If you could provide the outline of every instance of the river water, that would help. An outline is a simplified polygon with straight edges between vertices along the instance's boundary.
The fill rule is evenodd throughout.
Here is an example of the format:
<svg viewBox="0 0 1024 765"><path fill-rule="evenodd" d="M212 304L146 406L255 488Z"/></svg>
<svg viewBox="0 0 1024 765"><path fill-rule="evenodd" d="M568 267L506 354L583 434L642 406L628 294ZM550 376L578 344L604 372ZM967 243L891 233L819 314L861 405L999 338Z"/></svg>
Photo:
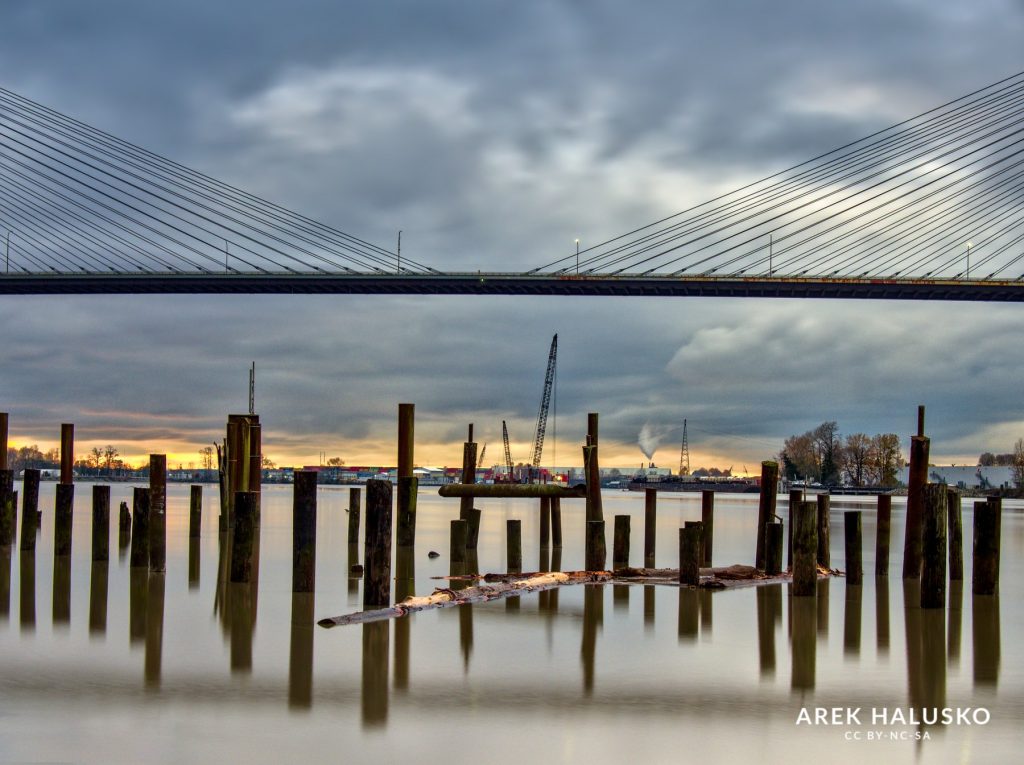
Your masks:
<svg viewBox="0 0 1024 765"><path fill-rule="evenodd" d="M784 584L700 593L669 586L572 586L511 600L426 612L387 622L323 630L313 620L360 610L361 582L348 576L347 487L320 487L318 498L316 596L291 594L291 486L264 486L257 581L251 586L220 583L215 487L207 485L201 539L189 545L187 485L168 486L166 575L133 570L118 549L116 507L131 495L131 485L113 485L110 563L91 564L90 485L76 487L73 552L69 564L53 556L53 483L41 487L42 526L35 555L0 549L0 763L277 763L303 760L386 763L567 763L982 762L1019 762L1024 726L1023 505L1004 502L1001 596L975 599L970 593L972 502L964 501L966 586L950 585L948 611L922 611L899 578L905 505L894 499L890 580L874 579L874 500L832 498L832 565L843 568L843 511L863 509L865 583L851 588L841 577L821 585L818 598L792 601ZM505 520L522 519L524 570L542 569L536 500L484 500L478 557L481 572L505 571ZM414 591L427 595L447 572L448 525L460 506L424 487L419 494ZM753 562L757 495L716 496L714 565ZM657 565L678 566L678 527L700 517L700 495L659 495ZM609 535L615 513L632 517L632 565L642 564L643 494L606 491L603 502ZM583 568L583 505L562 501L565 548L553 565L567 571ZM897 718L914 706L969 709L973 724L927 725ZM817 708L835 708L854 719L834 726L799 722Z"/></svg>

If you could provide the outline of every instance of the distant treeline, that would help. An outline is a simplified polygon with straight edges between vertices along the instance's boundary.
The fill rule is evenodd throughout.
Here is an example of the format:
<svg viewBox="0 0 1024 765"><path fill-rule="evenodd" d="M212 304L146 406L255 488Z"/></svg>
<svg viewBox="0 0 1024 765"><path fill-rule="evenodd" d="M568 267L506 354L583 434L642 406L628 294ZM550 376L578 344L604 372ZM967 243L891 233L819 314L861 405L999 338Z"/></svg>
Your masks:
<svg viewBox="0 0 1024 765"><path fill-rule="evenodd" d="M835 421L828 421L803 434L788 437L779 456L779 462L784 476L789 480L802 480L815 481L827 486L841 485L894 487L898 484L897 473L905 464L898 435L890 433L872 435L858 433L842 436Z"/></svg>

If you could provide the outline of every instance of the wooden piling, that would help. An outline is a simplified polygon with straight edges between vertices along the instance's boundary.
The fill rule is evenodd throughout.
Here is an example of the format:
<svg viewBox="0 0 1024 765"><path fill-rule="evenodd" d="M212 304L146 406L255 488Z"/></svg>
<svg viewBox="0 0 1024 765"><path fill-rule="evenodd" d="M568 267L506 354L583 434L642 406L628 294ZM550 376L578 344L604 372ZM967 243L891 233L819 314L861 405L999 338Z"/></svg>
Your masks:
<svg viewBox="0 0 1024 765"><path fill-rule="evenodd" d="M110 487L105 485L93 485L92 490L92 561L97 562L105 562L109 560L109 548L110 526L109 520L110 500Z"/></svg>
<svg viewBox="0 0 1024 765"><path fill-rule="evenodd" d="M765 531L766 536L765 543L765 573L770 576L780 575L782 569L783 547L783 522L773 521L766 524Z"/></svg>
<svg viewBox="0 0 1024 765"><path fill-rule="evenodd" d="M1001 501L997 498L991 498L986 502L975 502L974 517L972 591L974 595L997 595L999 588L999 577L1001 530Z"/></svg>
<svg viewBox="0 0 1024 765"><path fill-rule="evenodd" d="M605 570L606 554L604 520L598 521L587 521L586 526L585 564L588 571L600 571Z"/></svg>
<svg viewBox="0 0 1024 765"><path fill-rule="evenodd" d="M915 579L920 577L922 561L921 557L923 505L923 491L927 481L929 449L930 440L922 435L912 437L911 441L904 550L903 579Z"/></svg>
<svg viewBox="0 0 1024 765"><path fill-rule="evenodd" d="M131 539L130 568L148 568L149 560L149 488L134 487L133 492Z"/></svg>
<svg viewBox="0 0 1024 765"><path fill-rule="evenodd" d="M830 561L830 496L826 494L820 494L816 496L817 504L817 529L818 539L817 560L819 565L825 568L831 568Z"/></svg>
<svg viewBox="0 0 1024 765"><path fill-rule="evenodd" d="M788 567L792 569L793 561L793 556L792 549L794 524L793 519L796 505L804 500L804 490L802 489L791 489L789 493L789 498L787 511L788 515L788 530L785 535L786 539L787 554L786 557Z"/></svg>
<svg viewBox="0 0 1024 765"><path fill-rule="evenodd" d="M863 580L862 555L862 528L861 511L845 511L844 516L846 572L847 585L861 585Z"/></svg>
<svg viewBox="0 0 1024 765"><path fill-rule="evenodd" d="M644 566L650 568L655 567L656 541L657 501L657 490L652 488L645 488L645 509Z"/></svg>
<svg viewBox="0 0 1024 765"><path fill-rule="evenodd" d="M151 454L149 465L150 509L151 514L166 512L166 494L167 466L165 454Z"/></svg>
<svg viewBox="0 0 1024 765"><path fill-rule="evenodd" d="M348 545L358 545L360 524L360 489L356 488L350 488L349 493L348 534Z"/></svg>
<svg viewBox="0 0 1024 765"><path fill-rule="evenodd" d="M259 524L257 516L257 496L254 492L240 491L235 493L234 504L234 519L230 560L230 583L250 583L252 579L254 554L256 539L259 533Z"/></svg>
<svg viewBox="0 0 1024 765"><path fill-rule="evenodd" d="M702 508L701 521L703 525L703 560L702 565L706 567L711 567L713 558L714 505L714 498L715 492L712 490L703 490L701 498L702 500Z"/></svg>
<svg viewBox="0 0 1024 765"><path fill-rule="evenodd" d="M418 478L411 476L400 476L397 480L397 515L396 544L401 547L411 547L415 544L417 499L418 489ZM356 523L358 524L358 511L357 509Z"/></svg>
<svg viewBox="0 0 1024 765"><path fill-rule="evenodd" d="M626 515L614 515L614 522L613 553L613 570L621 568L628 567L629 563L630 533L630 516Z"/></svg>
<svg viewBox="0 0 1024 765"><path fill-rule="evenodd" d="M765 568L765 525L775 517L778 479L778 464L773 461L763 461L762 466L757 528L755 567L762 570Z"/></svg>
<svg viewBox="0 0 1024 765"><path fill-rule="evenodd" d="M522 572L522 550L521 521L510 519L506 521L507 533L507 573L513 574ZM454 538L454 527L453 529L453 540Z"/></svg>
<svg viewBox="0 0 1024 765"><path fill-rule="evenodd" d="M59 483L56 488L54 523L55 533L54 554L58 556L71 555L74 487L73 483Z"/></svg>
<svg viewBox="0 0 1024 765"><path fill-rule="evenodd" d="M200 538L201 530L202 507L203 495L203 487L200 485L190 485L189 539Z"/></svg>
<svg viewBox="0 0 1024 765"><path fill-rule="evenodd" d="M698 565L703 565L704 553L704 529L702 521L684 521L684 527L694 527L700 529L699 540L699 546Z"/></svg>
<svg viewBox="0 0 1024 765"><path fill-rule="evenodd" d="M74 435L74 424L64 423L61 427L60 470L60 483L65 484L73 484L73 473L74 453L73 449Z"/></svg>
<svg viewBox="0 0 1024 765"><path fill-rule="evenodd" d="M364 583L363 602L364 608L390 605L391 589L392 504L392 486L390 482L370 479L366 484L366 516L364 544Z"/></svg>
<svg viewBox="0 0 1024 765"><path fill-rule="evenodd" d="M551 523L550 516L551 501L550 497L539 497L539 514L540 518L539 539L540 548L550 547L550 527Z"/></svg>
<svg viewBox="0 0 1024 765"><path fill-rule="evenodd" d="M150 505L149 510L149 571L156 573L161 573L165 571L166 565L166 454L151 454L149 468Z"/></svg>
<svg viewBox="0 0 1024 765"><path fill-rule="evenodd" d="M480 521L482 513L479 508L470 508L466 513L465 519L467 523L467 550L475 554L478 545L480 526Z"/></svg>
<svg viewBox="0 0 1024 765"><path fill-rule="evenodd" d="M560 501L561 497L551 496L551 530L552 544L555 549L561 549L563 545L561 517Z"/></svg>
<svg viewBox="0 0 1024 765"><path fill-rule="evenodd" d="M927 484L924 491L924 499L922 537L922 571L920 604L921 608L945 608L946 600L947 524L948 489L945 484Z"/></svg>
<svg viewBox="0 0 1024 765"><path fill-rule="evenodd" d="M947 522L949 565L949 580L954 581L963 581L963 549L962 526L961 495L957 489L950 487L947 491Z"/></svg>
<svg viewBox="0 0 1024 765"><path fill-rule="evenodd" d="M462 565L466 563L467 555L468 521L461 519L453 519L450 523L450 551L449 556L451 564L457 564Z"/></svg>
<svg viewBox="0 0 1024 765"><path fill-rule="evenodd" d="M15 493L13 487L13 471L8 469L0 469L0 547L12 546L16 536L16 510Z"/></svg>
<svg viewBox="0 0 1024 765"><path fill-rule="evenodd" d="M8 440L9 418L9 413L5 412L0 412L0 470L6 470L10 469L8 462Z"/></svg>
<svg viewBox="0 0 1024 765"><path fill-rule="evenodd" d="M588 484L591 488L590 507L590 515L587 520L603 521L603 503L601 493L601 486L599 462L599 455L598 424L599 417L598 413L588 413L588 438L592 447L588 464L589 469L588 476ZM602 546L605 540L602 535Z"/></svg>
<svg viewBox="0 0 1024 765"><path fill-rule="evenodd" d="M682 584L695 586L699 584L700 550L700 544L701 528L694 526L685 526L679 530L679 583Z"/></svg>
<svg viewBox="0 0 1024 765"><path fill-rule="evenodd" d="M293 548L292 593L311 593L315 591L317 497L317 471L295 471L293 482Z"/></svg>
<svg viewBox="0 0 1024 765"><path fill-rule="evenodd" d="M477 445L473 440L473 424L468 425L468 438L464 445L461 483L465 485L475 484L476 478ZM468 525L467 538L469 549L475 549L479 531L478 519L474 524L473 503L473 497L466 496L460 498L460 519L466 521Z"/></svg>
<svg viewBox="0 0 1024 765"><path fill-rule="evenodd" d="M798 502L794 512L793 551L793 595L798 597L815 596L817 587L817 502Z"/></svg>
<svg viewBox="0 0 1024 765"><path fill-rule="evenodd" d="M415 405L411 403L399 403L398 408L398 456L397 475L399 477L413 477L414 459L414 435Z"/></svg>
<svg viewBox="0 0 1024 765"><path fill-rule="evenodd" d="M878 495L877 500L875 571L876 577L888 577L889 567L890 534L891 514L891 495Z"/></svg>
<svg viewBox="0 0 1024 765"><path fill-rule="evenodd" d="M22 492L22 517L20 549L24 551L34 551L38 522L38 504L40 473L38 469L25 468L24 472Z"/></svg>

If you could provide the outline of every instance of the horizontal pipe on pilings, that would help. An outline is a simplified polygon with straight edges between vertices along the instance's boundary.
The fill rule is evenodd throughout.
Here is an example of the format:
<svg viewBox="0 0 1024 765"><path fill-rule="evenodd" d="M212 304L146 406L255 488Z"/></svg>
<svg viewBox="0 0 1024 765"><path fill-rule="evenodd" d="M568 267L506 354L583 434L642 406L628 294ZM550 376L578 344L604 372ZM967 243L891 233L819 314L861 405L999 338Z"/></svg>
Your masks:
<svg viewBox="0 0 1024 765"><path fill-rule="evenodd" d="M441 497L452 498L472 497L481 498L511 498L534 497L586 498L586 486L563 487L551 484L449 484L440 487L438 492Z"/></svg>

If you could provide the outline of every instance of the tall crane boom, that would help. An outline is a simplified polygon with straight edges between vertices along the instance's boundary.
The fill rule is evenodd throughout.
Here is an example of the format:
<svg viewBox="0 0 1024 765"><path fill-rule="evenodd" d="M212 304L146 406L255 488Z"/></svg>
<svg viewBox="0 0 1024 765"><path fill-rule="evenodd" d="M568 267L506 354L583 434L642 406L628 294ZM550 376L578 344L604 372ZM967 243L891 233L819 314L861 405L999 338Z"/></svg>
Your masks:
<svg viewBox="0 0 1024 765"><path fill-rule="evenodd" d="M514 481L514 469L510 451L510 445L506 422L503 419L502 424L502 429L505 461L507 469L508 481Z"/></svg>
<svg viewBox="0 0 1024 765"><path fill-rule="evenodd" d="M558 333L553 336L550 348L544 386L538 417L532 464L533 469L539 468L540 464L546 427L556 363Z"/></svg>

